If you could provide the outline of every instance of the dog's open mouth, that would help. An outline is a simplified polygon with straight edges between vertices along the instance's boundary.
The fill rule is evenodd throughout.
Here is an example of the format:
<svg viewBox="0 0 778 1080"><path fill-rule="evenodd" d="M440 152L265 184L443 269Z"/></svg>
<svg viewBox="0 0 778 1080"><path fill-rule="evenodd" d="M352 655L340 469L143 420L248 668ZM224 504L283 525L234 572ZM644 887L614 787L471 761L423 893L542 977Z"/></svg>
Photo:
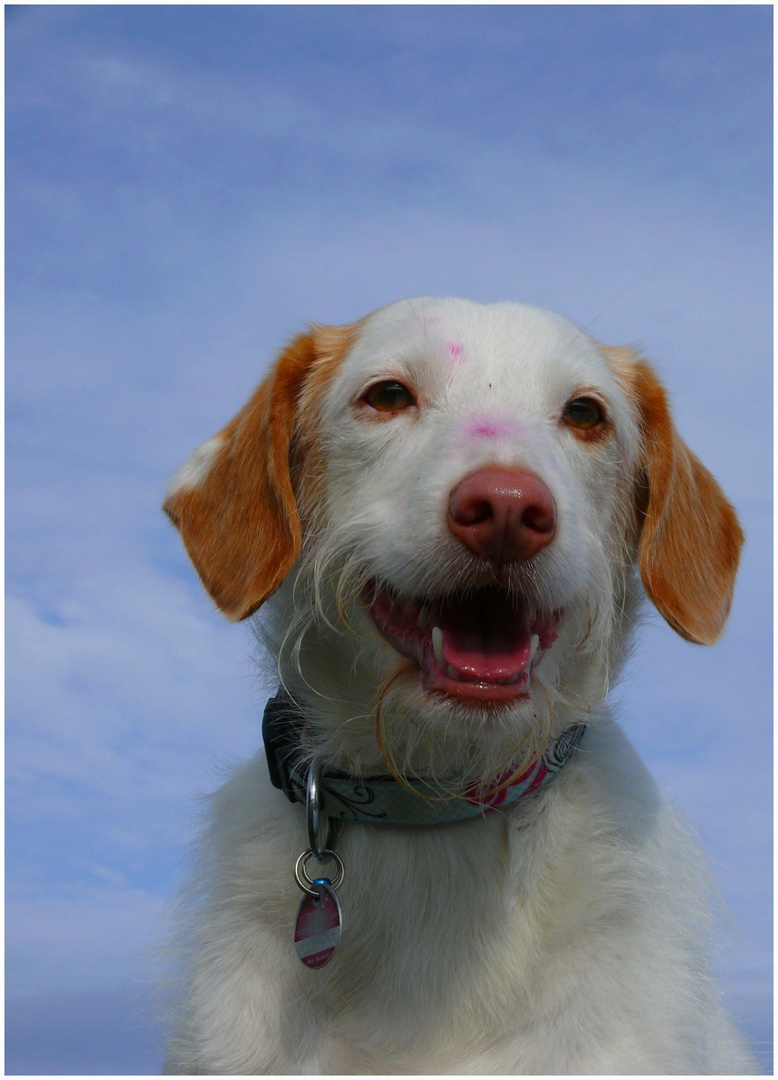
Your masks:
<svg viewBox="0 0 778 1080"><path fill-rule="evenodd" d="M529 695L531 673L556 638L558 613L532 613L521 601L494 587L484 587L462 596L454 595L430 603L402 598L389 587L373 583L367 596L370 613L377 628L399 653L417 661L423 689L466 700L489 702L503 702Z"/></svg>

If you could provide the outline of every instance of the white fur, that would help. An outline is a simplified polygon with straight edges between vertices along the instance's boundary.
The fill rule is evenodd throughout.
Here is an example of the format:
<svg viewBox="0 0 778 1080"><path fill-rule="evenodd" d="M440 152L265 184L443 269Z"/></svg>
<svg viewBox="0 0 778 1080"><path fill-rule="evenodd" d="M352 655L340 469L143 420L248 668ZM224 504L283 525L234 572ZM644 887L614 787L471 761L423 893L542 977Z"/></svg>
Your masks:
<svg viewBox="0 0 778 1080"><path fill-rule="evenodd" d="M380 579L407 596L433 595L473 579L474 560L445 528L445 505L455 483L484 464L519 466L541 476L553 494L559 519L555 541L528 563L511 568L510 585L546 608L565 609L558 640L544 655L533 677L533 697L495 715L426 695L414 681L399 680L385 696L386 737L400 769L452 779L489 774L522 748L540 745L584 714L589 726L582 746L557 776L531 797L463 824L425 827L346 824L336 845L347 871L341 890L344 936L330 964L317 972L302 967L293 950L293 926L300 895L292 878L294 860L307 845L303 810L270 786L262 753L218 791L182 915L183 999L167 1069L179 1073L744 1073L755 1067L719 1000L708 962L710 922L707 874L695 844L667 806L603 702L629 647L640 591L626 537L640 438L631 404L596 345L563 318L520 305L421 300L393 305L368 319L320 404L318 439L327 464L324 491L310 518L302 556L268 607L265 628L283 683L316 717L310 748L332 765L368 774L386 772L371 717L375 688L398 668L398 654L377 632L360 597L365 580ZM586 446L556 419L567 401L583 386L602 395L615 422L615 438ZM392 377L414 386L420 407L376 423L359 415L358 397L371 383ZM339 586L350 629L339 618L335 597Z"/></svg>
<svg viewBox="0 0 778 1080"><path fill-rule="evenodd" d="M207 474L219 449L223 444L223 439L217 435L208 440L196 449L178 471L171 482L167 494L171 496L179 492L196 487L200 484Z"/></svg>

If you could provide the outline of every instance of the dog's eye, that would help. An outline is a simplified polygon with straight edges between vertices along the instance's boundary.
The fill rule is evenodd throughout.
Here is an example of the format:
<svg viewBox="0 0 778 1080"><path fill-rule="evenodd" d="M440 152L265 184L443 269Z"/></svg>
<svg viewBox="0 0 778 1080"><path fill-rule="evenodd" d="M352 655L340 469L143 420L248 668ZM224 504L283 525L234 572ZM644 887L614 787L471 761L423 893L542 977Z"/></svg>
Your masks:
<svg viewBox="0 0 778 1080"><path fill-rule="evenodd" d="M411 392L401 383L393 380L389 380L376 384L368 389L363 396L363 400L374 409L381 412L398 412L415 405L415 400Z"/></svg>
<svg viewBox="0 0 778 1080"><path fill-rule="evenodd" d="M562 419L568 426L581 431L591 431L604 424L605 418L603 410L599 403L590 398L581 397L571 400L565 407L562 414Z"/></svg>

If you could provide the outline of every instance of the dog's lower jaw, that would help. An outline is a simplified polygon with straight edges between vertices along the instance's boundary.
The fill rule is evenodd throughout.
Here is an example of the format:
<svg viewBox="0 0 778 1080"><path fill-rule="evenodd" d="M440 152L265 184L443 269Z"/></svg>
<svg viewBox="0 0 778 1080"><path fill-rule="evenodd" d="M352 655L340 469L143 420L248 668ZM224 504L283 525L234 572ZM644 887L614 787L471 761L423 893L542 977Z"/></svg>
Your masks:
<svg viewBox="0 0 778 1080"><path fill-rule="evenodd" d="M543 751L549 739L546 723L538 717L532 701L528 698L501 709L477 707L436 699L422 690L414 673L394 681L379 703L361 696L357 680L349 687L318 681L316 694L294 669L283 674L283 684L310 720L304 727L303 756L320 758L326 766L356 776L373 776L396 772L404 776L436 779L457 784L486 779L504 770L510 763L525 755L532 757Z"/></svg>

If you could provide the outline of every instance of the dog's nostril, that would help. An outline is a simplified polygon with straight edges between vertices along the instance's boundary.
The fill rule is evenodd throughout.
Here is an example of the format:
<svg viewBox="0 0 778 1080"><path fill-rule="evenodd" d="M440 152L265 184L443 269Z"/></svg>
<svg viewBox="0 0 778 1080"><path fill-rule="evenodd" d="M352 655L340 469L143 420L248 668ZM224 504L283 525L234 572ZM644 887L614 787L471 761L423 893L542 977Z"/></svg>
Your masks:
<svg viewBox="0 0 778 1080"><path fill-rule="evenodd" d="M455 520L464 526L484 523L495 517L494 509L488 500L484 499L468 501L452 502L450 506L450 511Z"/></svg>
<svg viewBox="0 0 778 1080"><path fill-rule="evenodd" d="M539 533L545 534L554 532L556 523L553 506L531 505L522 514L522 525Z"/></svg>
<svg viewBox="0 0 778 1080"><path fill-rule="evenodd" d="M472 552L500 564L530 558L552 541L556 528L556 510L553 498L546 484L532 473L489 466L466 477L452 490L449 500L447 523L450 532Z"/></svg>

